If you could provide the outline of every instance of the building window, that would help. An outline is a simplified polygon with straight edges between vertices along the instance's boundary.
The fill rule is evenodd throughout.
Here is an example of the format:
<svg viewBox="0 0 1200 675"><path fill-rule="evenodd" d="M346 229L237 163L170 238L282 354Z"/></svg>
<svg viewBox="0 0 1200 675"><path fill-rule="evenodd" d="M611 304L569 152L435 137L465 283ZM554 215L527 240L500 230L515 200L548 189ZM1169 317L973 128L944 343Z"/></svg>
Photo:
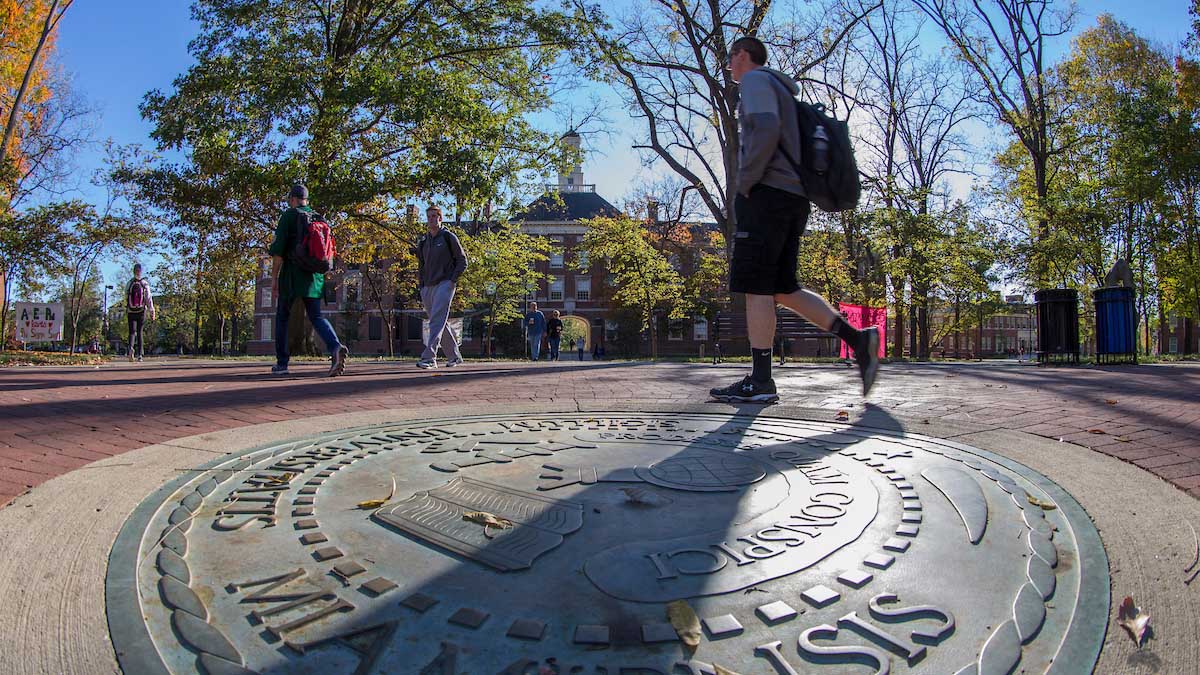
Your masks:
<svg viewBox="0 0 1200 675"><path fill-rule="evenodd" d="M262 288L262 306L265 308L271 308L273 300L273 290L271 286L266 286Z"/></svg>
<svg viewBox="0 0 1200 675"><path fill-rule="evenodd" d="M1171 336L1169 339L1169 346L1168 353L1175 354L1179 353L1178 340L1177 336Z"/></svg>
<svg viewBox="0 0 1200 675"><path fill-rule="evenodd" d="M324 285L323 295L324 302L327 304L333 304L337 302L336 288L336 284L327 280Z"/></svg>
<svg viewBox="0 0 1200 675"><path fill-rule="evenodd" d="M272 330L273 332L273 323L271 318L267 317L260 318L260 335L262 340L267 341L273 340Z"/></svg>
<svg viewBox="0 0 1200 675"><path fill-rule="evenodd" d="M616 341L618 333L618 325L616 321L606 320L605 323L605 341Z"/></svg>
<svg viewBox="0 0 1200 675"><path fill-rule="evenodd" d="M368 326L369 340L377 341L382 339L383 325L382 317L376 316L370 316L368 322Z"/></svg>
<svg viewBox="0 0 1200 675"><path fill-rule="evenodd" d="M586 269L590 267L589 252L586 250L579 250L577 253L578 262L578 266L581 268Z"/></svg>
<svg viewBox="0 0 1200 675"><path fill-rule="evenodd" d="M590 277L576 277L575 280L576 296L576 300L583 302L590 301L591 281Z"/></svg>
<svg viewBox="0 0 1200 675"><path fill-rule="evenodd" d="M469 341L474 339L476 334L476 327L477 321L475 318L465 317L462 321L462 327L461 338L463 342Z"/></svg>
<svg viewBox="0 0 1200 675"><path fill-rule="evenodd" d="M263 279L268 279L271 277L272 263L272 258L264 258L261 263L261 275Z"/></svg>
<svg viewBox="0 0 1200 675"><path fill-rule="evenodd" d="M564 263L564 255L560 249L550 254L550 268L562 268Z"/></svg>
<svg viewBox="0 0 1200 675"><path fill-rule="evenodd" d="M681 319L670 319L668 326L668 340L675 341L679 341L683 340L684 326L684 321Z"/></svg>
<svg viewBox="0 0 1200 675"><path fill-rule="evenodd" d="M407 321L408 328L407 333L407 340L414 340L418 342L422 342L422 318L420 314L414 313L409 313Z"/></svg>
<svg viewBox="0 0 1200 675"><path fill-rule="evenodd" d="M694 340L703 342L708 340L708 320L704 317L695 317L693 337Z"/></svg>
<svg viewBox="0 0 1200 675"><path fill-rule="evenodd" d="M551 279L549 286L549 300L554 301L560 301L563 299L564 285L563 277L555 277Z"/></svg>

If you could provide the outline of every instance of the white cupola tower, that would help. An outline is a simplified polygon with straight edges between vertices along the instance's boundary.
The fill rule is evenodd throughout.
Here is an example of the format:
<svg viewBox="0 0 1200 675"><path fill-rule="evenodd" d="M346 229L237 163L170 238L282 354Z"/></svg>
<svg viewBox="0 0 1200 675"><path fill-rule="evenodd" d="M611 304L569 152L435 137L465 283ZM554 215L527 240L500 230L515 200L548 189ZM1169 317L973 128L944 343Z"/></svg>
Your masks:
<svg viewBox="0 0 1200 675"><path fill-rule="evenodd" d="M569 173L560 174L558 178L558 187L560 192L574 192L585 191L581 160L574 165ZM581 136L572 128L561 139L569 148L576 152L580 151L581 145Z"/></svg>

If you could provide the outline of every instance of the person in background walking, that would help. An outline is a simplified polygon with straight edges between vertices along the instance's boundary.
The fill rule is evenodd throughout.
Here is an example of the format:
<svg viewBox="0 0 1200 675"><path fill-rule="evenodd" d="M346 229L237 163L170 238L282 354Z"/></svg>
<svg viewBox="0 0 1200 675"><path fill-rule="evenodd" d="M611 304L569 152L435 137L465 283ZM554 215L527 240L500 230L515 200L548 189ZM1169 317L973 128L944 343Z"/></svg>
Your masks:
<svg viewBox="0 0 1200 675"><path fill-rule="evenodd" d="M584 359L585 349L585 341L581 338L578 342L577 350L578 352L578 359L581 363Z"/></svg>
<svg viewBox="0 0 1200 675"><path fill-rule="evenodd" d="M559 310L552 310L552 316L547 323L547 332L550 355L550 361L559 361L561 341L561 336L563 328L563 324Z"/></svg>
<svg viewBox="0 0 1200 675"><path fill-rule="evenodd" d="M546 331L547 323L546 319L543 313L539 311L536 301L529 303L529 310L525 317L527 337L529 344L531 361L536 361L539 359L541 344L544 335Z"/></svg>
<svg viewBox="0 0 1200 675"><path fill-rule="evenodd" d="M291 187L288 197L288 208L280 215L272 242L267 250L272 257L273 295L276 300L275 341L277 364L270 369L273 375L287 375L290 358L288 339L288 328L293 302L299 297L311 325L323 341L331 356L331 365L327 376L334 377L343 374L349 349L340 342L331 324L321 314L320 304L326 276L322 273L306 271L290 258L303 234L303 228L312 223L315 213L308 203L308 189L298 182Z"/></svg>
<svg viewBox="0 0 1200 675"><path fill-rule="evenodd" d="M426 211L428 233L419 241L416 248L419 270L420 296L429 320L429 341L416 365L422 368L437 368L436 357L439 345L447 354L446 367L454 367L464 362L458 344L459 338L449 321L449 314L459 277L465 272L468 262L459 240L455 234L442 227L442 213L440 207L431 204Z"/></svg>
<svg viewBox="0 0 1200 675"><path fill-rule="evenodd" d="M148 282L142 275L142 267L139 262L133 266L133 278L126 287L126 305L129 334L129 361L142 361L144 353L143 335L144 321L148 313L152 322L156 317L156 311Z"/></svg>
<svg viewBox="0 0 1200 675"><path fill-rule="evenodd" d="M713 347L712 365L723 363L723 352L721 344L719 340L714 340Z"/></svg>

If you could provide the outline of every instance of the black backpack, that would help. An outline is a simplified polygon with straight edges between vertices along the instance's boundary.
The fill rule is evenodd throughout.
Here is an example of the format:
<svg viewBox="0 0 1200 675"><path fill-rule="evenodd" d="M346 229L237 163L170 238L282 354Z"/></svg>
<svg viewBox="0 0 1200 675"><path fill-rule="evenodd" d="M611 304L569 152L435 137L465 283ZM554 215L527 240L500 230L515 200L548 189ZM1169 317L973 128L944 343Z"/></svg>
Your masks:
<svg viewBox="0 0 1200 675"><path fill-rule="evenodd" d="M797 96L792 98L795 105L801 148L801 161L797 162L781 143L779 148L797 173L809 200L823 211L836 212L854 209L860 200L861 184L847 123L828 115L823 105L806 103Z"/></svg>

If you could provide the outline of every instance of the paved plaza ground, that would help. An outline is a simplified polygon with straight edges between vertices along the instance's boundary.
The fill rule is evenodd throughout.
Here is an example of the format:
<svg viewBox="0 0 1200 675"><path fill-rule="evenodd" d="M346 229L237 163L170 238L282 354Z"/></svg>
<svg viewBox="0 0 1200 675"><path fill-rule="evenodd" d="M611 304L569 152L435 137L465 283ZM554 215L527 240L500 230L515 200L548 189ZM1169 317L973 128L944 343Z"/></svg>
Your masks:
<svg viewBox="0 0 1200 675"><path fill-rule="evenodd" d="M417 410L434 406L557 403L684 404L708 401L707 390L741 376L748 365L621 362L470 362L462 368L421 371L408 362L353 361L344 378L323 379L324 366L315 362L295 364L288 379L268 375L269 362L150 359L138 365L120 361L97 367L14 368L0 373L0 505L52 478L137 448L218 430L332 414L386 410ZM1200 498L1200 364L1049 368L1011 362L975 364L895 364L883 366L878 384L866 402L858 393L857 370L834 364L789 364L774 371L783 405L829 411L832 420L843 410L852 421L870 413L901 418L919 426L927 421L963 422L978 428L1018 431L1078 445L1130 462Z"/></svg>
<svg viewBox="0 0 1200 675"><path fill-rule="evenodd" d="M707 390L744 375L748 364L609 362L472 362L460 368L421 371L410 362L353 361L345 377L330 380L318 361L296 363L286 379L272 378L267 361L151 359L137 365L122 361L99 366L0 369L0 524L0 539L9 546L0 568L0 646L0 672L152 672L153 649L133 647L143 613L157 643L170 640L172 621L152 618L160 596L178 612L214 617L231 597L222 577L195 577L171 564L202 566L211 525L190 528L196 550L181 559L155 550L178 546L154 518L176 523L178 488L250 453L311 447L294 440L317 438L369 458L354 442L356 430L465 418L462 434L484 419L535 420L654 415L783 423L912 440L953 456L958 448L1040 473L1024 486L1063 505L1046 516L1053 526L1059 591L1045 602L1045 637L1010 644L1029 665L1062 656L1058 672L1088 672L1103 642L1094 673L1195 673L1200 663L1200 602L1194 601L1200 496L1200 366L1190 364L1113 367L1045 368L1013 362L885 365L870 399L863 401L856 369L839 364L789 364L774 371L782 404L765 407L709 403ZM789 639L791 660L800 629L836 618L879 591L931 588L926 571L942 564L939 546L955 546L956 507L970 534L970 500L952 482L971 466L1000 481L993 469L967 461L958 469L924 472L907 463L927 516L899 522L901 511L881 513L864 536L810 571L759 584L810 613L777 625L757 620L769 598L739 591L691 601L712 620L725 601L746 627L750 648L707 631L699 656L724 659L740 673L778 672L753 647L760 639ZM409 546L413 539L393 539L375 524L363 540L349 533L367 519L353 505L361 496L384 497L388 476L345 459L302 483L285 526L260 531L280 540L269 544L231 533L266 576L276 563L318 567L339 549L289 550L306 541L305 517L372 570L377 589L400 583L395 599L414 591L445 593L452 583L404 581L411 566L350 549L382 538L390 546ZM842 576L805 591L813 575L837 570L878 536L901 560L872 586ZM953 642L968 651L995 626L976 625L988 611L1012 612L1020 623L1042 600L1015 604L1006 597L958 610L962 636ZM987 547L1018 543L1019 565L987 556L997 589L1026 574L1024 549L1000 509L988 517ZM1115 623L1116 608L1127 594L1152 614L1153 638L1139 649ZM551 648L601 659L642 652L611 650L571 652L574 627L547 629L531 656ZM409 550L476 584L497 574L420 546ZM624 530L602 527L618 511L603 498L598 490L586 519L600 528L588 536L623 538ZM1040 514L1037 501L1006 497L999 483L983 482L993 506ZM220 593L192 596L186 587L128 578L131 568L138 579L159 569ZM1090 626L1069 653L1048 654L1067 620ZM410 654L381 656L380 664L438 663L437 640ZM348 606L399 609L402 605L347 586ZM954 647L931 645L929 660L907 664L921 672L939 672ZM241 618L221 625L242 648L257 644ZM527 481L520 462L499 463L491 480ZM211 482L197 488L190 509L209 518ZM454 609L448 602L419 629L443 631ZM845 597L828 607L810 594L831 585ZM171 672L195 672L194 651L184 650ZM208 672L244 672L214 658L210 650ZM511 645L511 636L479 641L480 649ZM568 606L540 617L561 624L572 611ZM324 479L344 487L313 501ZM443 481L452 475L422 467L424 480ZM904 501L918 497L909 483L895 483ZM443 462L466 455L434 455L416 462ZM144 605L128 604L132 588L141 588ZM543 571L572 555L565 552L540 564ZM929 491L948 475L944 499ZM512 619L498 616L488 626L502 631ZM567 546L585 546L590 538L568 536ZM894 470L860 455L864 467ZM982 649L979 668L1000 651ZM647 527L679 521L638 518ZM834 431L824 444L849 442ZM682 506L691 498L667 490ZM417 489L402 476L402 493ZM571 585L574 572L552 583ZM214 604L211 614L192 599Z"/></svg>

